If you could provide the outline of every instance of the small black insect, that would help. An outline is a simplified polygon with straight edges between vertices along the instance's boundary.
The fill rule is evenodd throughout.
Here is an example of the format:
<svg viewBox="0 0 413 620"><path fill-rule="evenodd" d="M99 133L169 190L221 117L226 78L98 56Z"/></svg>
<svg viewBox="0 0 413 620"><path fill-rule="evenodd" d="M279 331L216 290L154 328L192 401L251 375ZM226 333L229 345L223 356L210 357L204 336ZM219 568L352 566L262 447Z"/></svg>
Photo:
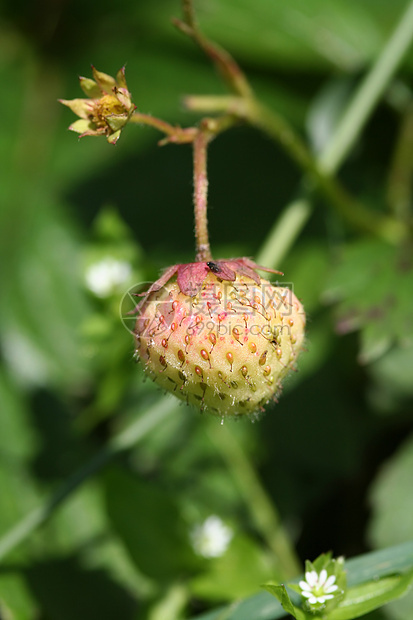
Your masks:
<svg viewBox="0 0 413 620"><path fill-rule="evenodd" d="M210 261L206 263L209 269L214 273L220 273L221 271L221 270L220 266L216 263L212 261Z"/></svg>

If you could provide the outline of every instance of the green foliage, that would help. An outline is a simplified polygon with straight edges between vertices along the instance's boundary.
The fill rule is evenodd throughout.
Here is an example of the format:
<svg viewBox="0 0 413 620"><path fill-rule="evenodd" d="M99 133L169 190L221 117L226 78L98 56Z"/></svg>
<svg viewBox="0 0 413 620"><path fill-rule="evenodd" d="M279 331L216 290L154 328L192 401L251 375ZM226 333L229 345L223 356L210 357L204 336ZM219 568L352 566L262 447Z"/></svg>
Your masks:
<svg viewBox="0 0 413 620"><path fill-rule="evenodd" d="M209 151L209 218L212 247L216 257L257 256L267 238L276 263L305 305L308 315L306 350L279 400L255 423L226 424L232 444L216 420L209 420L161 395L133 361L133 340L119 317L122 297L132 286L153 280L164 266L194 258L190 146L156 144L162 136L150 127L126 126L116 148L99 139L81 139L65 130L74 117L56 99L80 96L76 75L89 75L89 63L113 75L125 61L128 84L139 110L188 128L201 118L181 105L183 95L227 95L227 87L198 48L170 25L170 17L182 15L179 0L90 4L74 0L40 8L30 2L2 4L0 34L0 74L2 82L0 154L0 617L6 620L138 619L147 620L274 620L290 614L298 618L316 617L304 609L298 591L280 584L299 584L286 569L288 555L304 569L304 560L330 550L344 556L348 582L345 597L328 610L330 619L410 620L412 606L412 495L411 491L413 386L411 129L413 50L396 60L397 77L383 80L383 95L370 96L371 111L339 176L356 211L361 202L374 218L390 215L408 232L403 242L390 244L358 227L337 206L337 193L318 192L279 142L247 126L235 127L215 139ZM283 118L318 155L334 141L335 133L365 74L376 63L407 5L406 0L311 0L210 0L194 4L201 29L236 57L261 101ZM214 514L233 535L214 558L195 552L192 533ZM308 203L307 219L288 225L289 240L278 255L267 234L297 196ZM115 457L119 460L101 471Z"/></svg>
<svg viewBox="0 0 413 620"><path fill-rule="evenodd" d="M196 562L193 550L190 547L177 506L172 497L168 497L165 491L144 483L136 477L129 476L119 471L111 471L106 477L106 499L108 515L114 529L123 542L139 570L149 577L163 582L173 580L176 575L184 574L192 569ZM162 541L159 545L160 532L162 532Z"/></svg>
<svg viewBox="0 0 413 620"><path fill-rule="evenodd" d="M393 576L364 584L351 588L346 592L344 600L334 609L326 608L321 611L322 617L327 617L332 620L351 620L362 616L405 594L410 588L413 578L413 570L404 575ZM289 613L297 620L307 620L314 617L314 613L310 611L306 612L292 603L285 586L266 585L265 588L279 600L285 612Z"/></svg>
<svg viewBox="0 0 413 620"><path fill-rule="evenodd" d="M380 551L366 554L346 561L344 565L348 587L339 605L328 614L308 612L301 607L300 598L297 593L301 589L297 586L298 578L287 587L283 585L265 584L263 587L278 600L269 599L267 594L261 593L227 607L197 617L197 620L245 620L253 616L262 620L274 620L285 617L285 611L300 620L321 617L343 619L357 618L407 593L413 580L413 543L409 542ZM318 557L314 564L320 567L325 565L325 559L330 557L326 554Z"/></svg>
<svg viewBox="0 0 413 620"><path fill-rule="evenodd" d="M382 579L377 582L372 582L356 587L350 588L346 598L339 607L330 614L330 618L334 620L348 620L362 616L371 611L376 609L405 594L410 588L413 578L413 570L406 574Z"/></svg>
<svg viewBox="0 0 413 620"><path fill-rule="evenodd" d="M413 530L411 516L412 512L411 475L413 464L413 440L410 435L402 444L392 459L384 464L373 485L370 492L370 500L373 507L373 514L369 528L370 539L375 546L384 546L399 543L400 541L413 538ZM391 606L392 613L396 619L408 618L413 602L413 595L411 591L406 597ZM394 506L400 507L395 511Z"/></svg>
<svg viewBox="0 0 413 620"><path fill-rule="evenodd" d="M413 266L410 248L395 248L376 241L363 241L346 246L338 266L333 273L324 293L326 301L338 301L336 325L340 334L356 330L361 332L360 362L365 364L375 361L387 353L392 346L411 350L413 339L413 333L411 323L411 298L410 294L413 289ZM409 385L413 385L412 376Z"/></svg>
<svg viewBox="0 0 413 620"><path fill-rule="evenodd" d="M256 591L256 586L251 584L260 583L277 572L276 564L270 554L259 547L254 540L241 533L236 533L227 550L221 557L211 559L203 573L192 580L190 585L191 591L196 597L213 601L221 601L227 599L237 599L251 595ZM248 571L244 570L247 565Z"/></svg>

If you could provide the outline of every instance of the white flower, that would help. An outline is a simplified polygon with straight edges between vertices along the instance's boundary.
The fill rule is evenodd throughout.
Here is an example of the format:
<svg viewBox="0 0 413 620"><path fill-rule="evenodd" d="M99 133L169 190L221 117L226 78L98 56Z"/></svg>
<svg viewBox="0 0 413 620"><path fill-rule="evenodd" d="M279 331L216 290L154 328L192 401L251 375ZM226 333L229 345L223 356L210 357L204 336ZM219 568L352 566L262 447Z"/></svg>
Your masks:
<svg viewBox="0 0 413 620"><path fill-rule="evenodd" d="M334 598L334 593L339 587L334 583L336 579L335 575L330 575L329 578L326 570L322 569L319 575L315 570L304 573L306 581L300 581L299 585L302 591L301 593L303 597L307 598L309 603L313 605L318 603L323 604L327 600Z"/></svg>
<svg viewBox="0 0 413 620"><path fill-rule="evenodd" d="M196 526L191 533L191 537L194 549L197 554L207 558L218 557L224 554L233 536L232 529L226 526L219 517L215 515L211 515L201 524Z"/></svg>
<svg viewBox="0 0 413 620"><path fill-rule="evenodd" d="M91 264L86 271L85 277L88 288L97 296L103 298L109 295L120 285L129 280L132 271L130 263L118 260L109 256L96 263Z"/></svg>

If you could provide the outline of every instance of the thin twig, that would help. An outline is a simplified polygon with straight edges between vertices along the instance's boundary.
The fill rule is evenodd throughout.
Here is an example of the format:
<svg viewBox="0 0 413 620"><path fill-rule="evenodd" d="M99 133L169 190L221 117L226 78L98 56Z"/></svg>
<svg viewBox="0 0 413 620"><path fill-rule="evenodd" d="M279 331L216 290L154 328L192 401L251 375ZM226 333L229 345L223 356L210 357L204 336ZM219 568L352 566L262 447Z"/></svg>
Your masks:
<svg viewBox="0 0 413 620"><path fill-rule="evenodd" d="M183 33L194 40L215 65L229 88L235 93L243 97L249 97L252 91L248 81L235 59L225 50L217 44L206 37L200 30L196 22L193 4L193 0L182 0L182 8L184 21L174 18L172 19L172 23Z"/></svg>
<svg viewBox="0 0 413 620"><path fill-rule="evenodd" d="M409 231L404 223L396 219L369 209L349 195L341 184L332 174L348 153L352 146L356 135L352 126L350 134L349 124L352 119L359 131L384 91L410 44L413 36L413 0L395 30L384 51L356 94L335 135L336 137L329 143L319 159L315 158L304 142L285 119L265 107L257 100L244 75L242 75L247 87L237 91L240 96L236 98L226 98L219 101L219 97L187 97L185 101L189 109L206 111L207 105L211 105L209 112L218 111L222 112L224 105L228 105L226 111L236 115L261 129L282 145L291 157L310 175L327 199L327 204L334 206L344 219L357 229L367 232L392 243L399 243L408 237ZM206 51L215 44L201 34L198 27L192 28L193 18L191 24L183 23L182 29L190 36ZM301 217L300 230L307 219ZM185 0L185 4L192 7L192 0ZM308 217L312 210L307 209ZM229 67L231 61L226 61Z"/></svg>
<svg viewBox="0 0 413 620"><path fill-rule="evenodd" d="M135 112L128 121L136 124L145 125L152 127L168 136L161 141L163 144L168 142L179 143L192 143L197 133L197 129L193 127L185 128L172 125L165 121L151 115L138 112Z"/></svg>

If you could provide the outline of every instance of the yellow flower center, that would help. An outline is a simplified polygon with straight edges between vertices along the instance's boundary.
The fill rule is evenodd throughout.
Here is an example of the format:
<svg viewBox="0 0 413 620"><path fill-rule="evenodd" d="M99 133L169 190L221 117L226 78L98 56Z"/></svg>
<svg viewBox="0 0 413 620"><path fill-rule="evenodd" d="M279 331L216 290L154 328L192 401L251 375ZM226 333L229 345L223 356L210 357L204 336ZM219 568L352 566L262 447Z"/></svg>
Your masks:
<svg viewBox="0 0 413 620"><path fill-rule="evenodd" d="M90 119L99 127L106 127L106 117L113 114L122 114L126 111L124 107L114 95L103 95L100 99L95 101L95 105L92 113Z"/></svg>

